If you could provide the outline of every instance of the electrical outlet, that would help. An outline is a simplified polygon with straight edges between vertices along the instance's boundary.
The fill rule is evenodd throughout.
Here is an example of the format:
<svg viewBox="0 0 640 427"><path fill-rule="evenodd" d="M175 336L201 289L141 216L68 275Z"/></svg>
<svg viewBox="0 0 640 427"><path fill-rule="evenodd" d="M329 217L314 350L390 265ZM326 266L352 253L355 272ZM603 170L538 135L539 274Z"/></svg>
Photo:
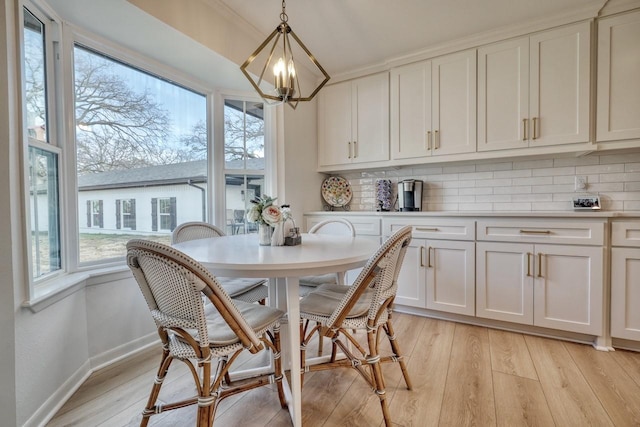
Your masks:
<svg viewBox="0 0 640 427"><path fill-rule="evenodd" d="M585 176L575 176L575 191L582 191L586 190L587 186L587 177Z"/></svg>

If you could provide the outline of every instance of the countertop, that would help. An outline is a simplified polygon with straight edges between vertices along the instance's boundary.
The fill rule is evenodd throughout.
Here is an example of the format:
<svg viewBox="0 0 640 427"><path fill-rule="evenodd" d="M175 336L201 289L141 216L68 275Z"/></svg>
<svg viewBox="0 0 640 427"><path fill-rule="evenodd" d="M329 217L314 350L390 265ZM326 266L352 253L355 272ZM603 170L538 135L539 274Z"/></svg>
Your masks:
<svg viewBox="0 0 640 427"><path fill-rule="evenodd" d="M316 211L306 212L304 216L317 215L332 215L345 217L354 216L377 216L383 218L389 216L424 217L515 217L540 218L640 218L640 211L606 211L602 210L590 211L515 211L511 212L481 211L436 211L402 212L397 211L389 212L365 211L351 211L336 210L332 211Z"/></svg>

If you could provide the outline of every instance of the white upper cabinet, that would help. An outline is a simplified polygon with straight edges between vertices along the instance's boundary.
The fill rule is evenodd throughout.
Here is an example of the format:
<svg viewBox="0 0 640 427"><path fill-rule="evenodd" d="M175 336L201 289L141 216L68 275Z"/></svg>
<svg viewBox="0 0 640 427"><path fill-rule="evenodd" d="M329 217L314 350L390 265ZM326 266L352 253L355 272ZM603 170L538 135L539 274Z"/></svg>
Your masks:
<svg viewBox="0 0 640 427"><path fill-rule="evenodd" d="M526 37L485 46L478 50L478 151L483 151L589 142L590 80L590 22L578 24L543 32Z"/></svg>
<svg viewBox="0 0 640 427"><path fill-rule="evenodd" d="M396 68L391 71L391 142L393 159L406 159L474 152L476 148L476 50L474 49Z"/></svg>
<svg viewBox="0 0 640 427"><path fill-rule="evenodd" d="M601 19L598 26L598 74L597 97L597 141L608 141L640 138L640 11Z"/></svg>
<svg viewBox="0 0 640 427"><path fill-rule="evenodd" d="M389 160L389 74L385 72L325 87L320 93L318 103L318 158L319 168L330 166L385 161Z"/></svg>

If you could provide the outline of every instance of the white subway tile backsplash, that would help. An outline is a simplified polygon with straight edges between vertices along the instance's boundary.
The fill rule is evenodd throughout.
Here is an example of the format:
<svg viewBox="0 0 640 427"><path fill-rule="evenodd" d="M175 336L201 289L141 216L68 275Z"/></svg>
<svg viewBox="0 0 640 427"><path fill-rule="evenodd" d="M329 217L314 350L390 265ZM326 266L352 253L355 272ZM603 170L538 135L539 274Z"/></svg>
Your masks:
<svg viewBox="0 0 640 427"><path fill-rule="evenodd" d="M494 194L532 194L532 186L507 186L505 187L494 187Z"/></svg>
<svg viewBox="0 0 640 427"><path fill-rule="evenodd" d="M576 166L595 165L600 164L599 157L597 156L586 156L582 157L572 157L556 158L553 163L553 167Z"/></svg>
<svg viewBox="0 0 640 427"><path fill-rule="evenodd" d="M489 171L499 171L512 170L513 168L513 163L509 162L504 162L506 163L497 163L481 164L477 164L476 167L476 171L478 172Z"/></svg>
<svg viewBox="0 0 640 427"><path fill-rule="evenodd" d="M551 168L533 169L531 174L534 176L554 176L571 175L575 175L576 171L575 167L568 166L566 167L555 167Z"/></svg>
<svg viewBox="0 0 640 427"><path fill-rule="evenodd" d="M546 168L553 167L554 159L547 159L543 160L523 161L513 161L513 169L527 169Z"/></svg>
<svg viewBox="0 0 640 427"><path fill-rule="evenodd" d="M602 208L606 210L640 210L640 151L626 154L591 155L580 157L564 157L552 159L505 161L496 162L484 161L474 164L460 164L448 166L421 166L371 172L351 172L341 175L350 180L354 195L351 205L352 210L374 211L375 207L375 181L379 178L391 179L394 186L403 179L418 179L423 181L423 209L430 211L565 211L572 210L571 201L576 194L600 194ZM587 177L587 190L575 191L575 176Z"/></svg>
<svg viewBox="0 0 640 427"><path fill-rule="evenodd" d="M518 169L520 170L498 171L494 172L494 178L498 179L501 178L512 178L527 177L531 177L532 175L532 170L530 169Z"/></svg>
<svg viewBox="0 0 640 427"><path fill-rule="evenodd" d="M512 184L515 185L544 185L553 184L553 177L547 176L545 177L540 177L520 178L516 178L512 179Z"/></svg>
<svg viewBox="0 0 640 427"><path fill-rule="evenodd" d="M486 186L498 187L511 186L513 181L509 178L504 178L502 179L495 179L477 180L476 182L476 186L480 187L488 187Z"/></svg>
<svg viewBox="0 0 640 427"><path fill-rule="evenodd" d="M620 172L624 172L624 164L607 164L603 165L579 166L576 167L576 175L594 174L613 173Z"/></svg>
<svg viewBox="0 0 640 427"><path fill-rule="evenodd" d="M493 209L493 204L491 203L462 203L460 204L459 205L459 211L492 211Z"/></svg>

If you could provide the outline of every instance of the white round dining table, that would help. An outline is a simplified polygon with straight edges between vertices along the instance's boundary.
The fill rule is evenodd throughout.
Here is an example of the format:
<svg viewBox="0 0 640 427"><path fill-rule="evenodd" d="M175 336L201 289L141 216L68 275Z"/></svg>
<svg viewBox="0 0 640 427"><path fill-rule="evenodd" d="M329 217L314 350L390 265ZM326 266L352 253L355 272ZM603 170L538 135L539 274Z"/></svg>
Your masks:
<svg viewBox="0 0 640 427"><path fill-rule="evenodd" d="M302 234L302 245L292 246L259 246L257 234L244 234L192 240L172 245L202 264L219 277L237 277L270 278L269 291L269 303L285 311L289 319L299 319L300 314L299 293L299 277L341 272L362 267L380 246L378 241L363 237L337 236L321 234ZM302 426L301 407L300 348L299 325L298 320L286 322L288 327L283 330L288 337L288 346L282 346L292 373L290 384L285 388L290 415L294 426Z"/></svg>

